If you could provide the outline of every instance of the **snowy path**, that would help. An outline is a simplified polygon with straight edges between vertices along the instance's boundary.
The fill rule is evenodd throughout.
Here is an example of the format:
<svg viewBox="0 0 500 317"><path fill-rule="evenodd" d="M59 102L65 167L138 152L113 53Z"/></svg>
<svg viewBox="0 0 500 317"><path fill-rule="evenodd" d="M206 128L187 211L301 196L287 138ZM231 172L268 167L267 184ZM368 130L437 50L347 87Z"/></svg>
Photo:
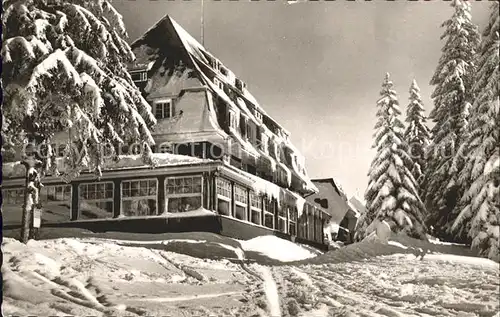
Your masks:
<svg viewBox="0 0 500 317"><path fill-rule="evenodd" d="M107 242L87 243L74 239L31 241L26 246L12 239L6 239L3 244L4 262L2 269L4 281L4 316L50 315L93 316L149 316L153 315L170 316L251 316L254 312L264 311L255 304L257 300L264 297L261 280L249 274L238 265L227 261L203 260L175 253L148 249L122 246Z"/></svg>
<svg viewBox="0 0 500 317"><path fill-rule="evenodd" d="M143 301L160 302L174 302L187 301L197 299L202 299L218 297L230 295L240 294L243 292L225 292L223 293L219 293L203 294L187 296L171 297L164 298L164 297L142 298L141 300Z"/></svg>
<svg viewBox="0 0 500 317"><path fill-rule="evenodd" d="M269 268L258 265L254 265L253 269L260 273L263 280L263 285L267 300L270 316L271 317L281 317L280 302L277 286L274 280L271 272Z"/></svg>
<svg viewBox="0 0 500 317"><path fill-rule="evenodd" d="M438 255L428 255L421 261L414 256L401 254L374 258L358 262L316 265L304 265L297 267L284 266L272 268L276 281L281 280L284 285L279 285L282 305L282 311L287 311L290 316L308 317L337 316L364 316L368 317L387 316L483 316L493 317L499 310L498 296L500 289L498 264L484 259Z"/></svg>
<svg viewBox="0 0 500 317"><path fill-rule="evenodd" d="M247 265L241 253L235 261L200 259L176 253L139 247L121 246L107 241L91 242L75 239L31 241L26 246L12 239L5 239L2 246L4 261L2 266L4 299L3 306L4 316L50 315L55 316L144 316L299 317L360 316L368 317L399 316L454 316L498 317L500 284L499 264L483 259L428 253L422 261L411 254L399 254L341 263L270 266L263 266L255 263ZM197 244L198 249L204 244Z"/></svg>

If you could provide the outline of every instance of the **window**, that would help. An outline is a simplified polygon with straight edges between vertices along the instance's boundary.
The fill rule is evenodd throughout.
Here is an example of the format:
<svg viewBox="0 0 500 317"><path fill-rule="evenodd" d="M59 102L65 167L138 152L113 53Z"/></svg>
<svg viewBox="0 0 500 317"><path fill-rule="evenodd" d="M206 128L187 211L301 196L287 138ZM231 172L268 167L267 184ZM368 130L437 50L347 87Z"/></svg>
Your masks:
<svg viewBox="0 0 500 317"><path fill-rule="evenodd" d="M316 224L317 218L318 210L316 207L312 207L309 214L308 224L309 230L308 239L312 241L314 241L316 240L316 236L317 222Z"/></svg>
<svg viewBox="0 0 500 317"><path fill-rule="evenodd" d="M224 85L222 81L221 81L216 77L215 76L213 81L214 83L219 89L224 90Z"/></svg>
<svg viewBox="0 0 500 317"><path fill-rule="evenodd" d="M262 115L259 111L255 111L255 116L257 120L262 121Z"/></svg>
<svg viewBox="0 0 500 317"><path fill-rule="evenodd" d="M52 223L59 222L65 222L71 219L71 206L72 196L71 185L46 185L41 188L39 199L43 209L42 216L42 220L44 223L48 222ZM15 189L4 189L2 192L2 208L3 224L21 224L22 216L22 207L24 203L24 188L17 188Z"/></svg>
<svg viewBox="0 0 500 317"><path fill-rule="evenodd" d="M243 187L239 185L234 185L235 199L235 217L238 219L243 220L247 220L247 215L248 201L247 192L246 188Z"/></svg>
<svg viewBox="0 0 500 317"><path fill-rule="evenodd" d="M284 233L286 233L288 232L287 227L287 219L288 207L286 206L281 206L278 211L278 230Z"/></svg>
<svg viewBox="0 0 500 317"><path fill-rule="evenodd" d="M242 91L246 88L246 84L242 81L241 80L236 78L235 80L235 84L236 88Z"/></svg>
<svg viewBox="0 0 500 317"><path fill-rule="evenodd" d="M62 222L70 220L71 215L72 190L71 185L47 185L41 188L39 200L42 205L44 211L42 215L43 220L47 222Z"/></svg>
<svg viewBox="0 0 500 317"><path fill-rule="evenodd" d="M298 236L302 238L307 239L307 211L309 207L310 206L306 203L304 206L303 212L299 219L298 220Z"/></svg>
<svg viewBox="0 0 500 317"><path fill-rule="evenodd" d="M251 212L251 222L256 224L261 225L262 203L261 196L252 191L250 192Z"/></svg>
<svg viewBox="0 0 500 317"><path fill-rule="evenodd" d="M246 128L246 139L250 141L252 143L254 143L253 128L251 124L247 123Z"/></svg>
<svg viewBox="0 0 500 317"><path fill-rule="evenodd" d="M269 228L274 229L275 227L275 202L268 198L264 198L264 225Z"/></svg>
<svg viewBox="0 0 500 317"><path fill-rule="evenodd" d="M1 207L2 214L2 221L4 225L21 225L22 221L22 208L24 201L24 191L23 187L18 189L2 189L2 209Z"/></svg>
<svg viewBox="0 0 500 317"><path fill-rule="evenodd" d="M245 120L244 116L240 116L240 120L239 124L240 128L240 135L244 137L246 137L246 124L247 126L246 119Z"/></svg>
<svg viewBox="0 0 500 317"><path fill-rule="evenodd" d="M138 82L142 82L147 80L147 72L145 71L136 71L134 72L130 72L130 74L132 78L133 81L137 83Z"/></svg>
<svg viewBox="0 0 500 317"><path fill-rule="evenodd" d="M114 186L113 182L100 182L96 183L85 183L79 185L79 219L94 219L109 218L113 217L113 208Z"/></svg>
<svg viewBox="0 0 500 317"><path fill-rule="evenodd" d="M316 211L315 210L316 208L312 206L310 206L308 214L308 221L307 219L308 225L308 234L307 239L313 241L315 236L315 215Z"/></svg>
<svg viewBox="0 0 500 317"><path fill-rule="evenodd" d="M155 115L156 119L162 119L169 118L173 117L173 107L172 100L164 100L166 101L161 101L155 102Z"/></svg>
<svg viewBox="0 0 500 317"><path fill-rule="evenodd" d="M232 215L231 204L231 184L228 180L219 177L216 182L217 204L217 211L221 214L225 215L230 216Z"/></svg>
<svg viewBox="0 0 500 317"><path fill-rule="evenodd" d="M166 204L167 212L173 213L190 211L198 209L202 207L202 176L193 176L191 177L170 177L165 180Z"/></svg>
<svg viewBox="0 0 500 317"><path fill-rule="evenodd" d="M121 186L122 196L122 206L121 215L126 216L148 216L157 214L157 179L142 179L140 180L123 181Z"/></svg>
<svg viewBox="0 0 500 317"><path fill-rule="evenodd" d="M212 66L214 70L220 71L221 65L220 61L216 60L218 59L213 58L210 60L211 66Z"/></svg>
<svg viewBox="0 0 500 317"><path fill-rule="evenodd" d="M58 203L62 201L71 201L71 185L57 185L55 186L44 186L41 190L39 199L42 204Z"/></svg>
<svg viewBox="0 0 500 317"><path fill-rule="evenodd" d="M260 147L263 152L268 153L268 136L266 134L262 133L261 136L261 142Z"/></svg>
<svg viewBox="0 0 500 317"><path fill-rule="evenodd" d="M22 188L18 189L6 189L2 190L2 204L5 205L9 204L16 205L22 205L24 202L24 190L25 189Z"/></svg>
<svg viewBox="0 0 500 317"><path fill-rule="evenodd" d="M277 179L279 183L283 185L287 185L288 183L288 174L286 170L285 170L283 166L279 165L278 164L277 171Z"/></svg>
<svg viewBox="0 0 500 317"><path fill-rule="evenodd" d="M236 129L238 126L238 119L233 111L229 111L228 114L229 120L229 124L231 128Z"/></svg>

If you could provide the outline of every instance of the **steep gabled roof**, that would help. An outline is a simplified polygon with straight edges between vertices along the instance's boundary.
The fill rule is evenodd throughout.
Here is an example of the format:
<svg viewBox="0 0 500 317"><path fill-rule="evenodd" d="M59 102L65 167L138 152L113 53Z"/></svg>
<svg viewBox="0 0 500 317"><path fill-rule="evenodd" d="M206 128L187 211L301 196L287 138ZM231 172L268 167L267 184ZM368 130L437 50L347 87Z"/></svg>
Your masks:
<svg viewBox="0 0 500 317"><path fill-rule="evenodd" d="M357 211L361 214L365 214L367 211L367 209L365 205L361 199L355 196L354 196L349 199L349 203L356 208Z"/></svg>
<svg viewBox="0 0 500 317"><path fill-rule="evenodd" d="M311 181L314 183L331 183L339 195L347 201L347 197L345 193L342 188L338 182L336 182L334 178L323 178L321 179L312 179Z"/></svg>
<svg viewBox="0 0 500 317"><path fill-rule="evenodd" d="M213 67L214 61L223 64L209 52L194 38L168 15L159 21L142 36L132 43L131 47L136 55L136 64L148 65L159 58L165 60L169 55L176 54L176 58L181 60L194 69L197 75L204 85L208 87L212 92L221 99L236 113L240 113L250 119L258 126L262 126L269 131L265 124L256 119L254 115L255 111L259 112L265 119L276 127L278 131L272 131L272 141L282 144L298 157L298 162L304 162L302 155L293 145L288 138L289 133L262 109L254 96L245 87L236 87L236 76L225 66L230 76L217 76L232 92L237 98L231 97L222 89L217 86L207 72L212 76L218 73ZM306 174L305 170L293 162L291 170L283 164L278 163L288 174L292 174L301 179L307 192L317 192L317 189ZM246 150L256 156L266 156L251 144L242 139L237 133L232 134Z"/></svg>

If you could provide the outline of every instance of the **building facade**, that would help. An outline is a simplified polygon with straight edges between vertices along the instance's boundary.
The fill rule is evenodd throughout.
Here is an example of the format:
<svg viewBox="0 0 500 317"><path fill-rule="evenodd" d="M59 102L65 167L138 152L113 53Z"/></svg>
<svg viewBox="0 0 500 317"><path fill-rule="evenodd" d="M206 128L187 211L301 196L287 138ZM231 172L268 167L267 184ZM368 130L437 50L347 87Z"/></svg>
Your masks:
<svg viewBox="0 0 500 317"><path fill-rule="evenodd" d="M209 231L244 239L264 234L273 234L320 245L324 244L324 228L331 217L323 208L305 201L303 197L318 191L307 175L304 158L291 142L289 133L266 113L247 89L246 84L206 50L171 18L167 15L131 45L138 60L129 69L132 78L150 104L157 120L152 132L155 139L154 156L158 163L155 168L144 166L139 156L129 153L107 163L99 181L90 173L83 173L68 184L57 177L47 176L40 196L43 207L42 226L75 226L100 231L160 232L173 231ZM3 168L3 204L4 228L14 228L20 225L24 180L23 166L15 163L6 163Z"/></svg>

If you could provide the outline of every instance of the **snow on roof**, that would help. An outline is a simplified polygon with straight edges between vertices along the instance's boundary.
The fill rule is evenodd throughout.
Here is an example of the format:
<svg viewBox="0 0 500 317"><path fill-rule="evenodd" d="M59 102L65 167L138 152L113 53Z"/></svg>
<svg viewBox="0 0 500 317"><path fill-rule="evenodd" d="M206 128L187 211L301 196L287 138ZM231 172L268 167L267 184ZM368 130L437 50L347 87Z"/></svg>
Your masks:
<svg viewBox="0 0 500 317"><path fill-rule="evenodd" d="M171 22L183 44L188 52L193 55L198 59L203 61L207 63L204 53L208 55L215 59L217 59L211 54L194 38L185 30L170 16L167 16L161 20L168 18ZM254 96L245 88L242 89L243 97L246 99L260 112L267 117L272 121L282 130L289 136L289 132L277 122L269 116L261 106ZM228 80L227 83L231 84Z"/></svg>
<svg viewBox="0 0 500 317"><path fill-rule="evenodd" d="M147 71L151 70L153 65L154 65L155 61L151 61L148 63L134 63L129 66L128 69L129 72L140 71Z"/></svg>
<svg viewBox="0 0 500 317"><path fill-rule="evenodd" d="M166 166L177 166L195 164L214 162L208 159L202 159L195 157L165 153L153 153L152 157L157 163L157 167ZM103 170L111 170L144 167L150 166L143 162L141 155L118 155L118 161L109 160L105 162ZM16 162L2 163L2 175L6 178L23 177L25 174L25 167L18 161ZM66 168L65 158L56 158L56 163L60 172L64 172Z"/></svg>
<svg viewBox="0 0 500 317"><path fill-rule="evenodd" d="M359 198L357 195L353 196L349 199L349 203L355 207L357 211L358 211L362 214L366 213L366 207L364 201Z"/></svg>
<svg viewBox="0 0 500 317"><path fill-rule="evenodd" d="M346 200L347 200L347 197L345 193L339 183L339 182L334 179L335 178L330 177L330 178L317 179L313 179L312 182L315 183L324 182L328 182L332 183L337 190L338 190L340 195Z"/></svg>
<svg viewBox="0 0 500 317"><path fill-rule="evenodd" d="M360 212L359 212L357 207L353 205L350 201L347 201L347 203L349 207L355 214L356 218L359 218L360 214Z"/></svg>
<svg viewBox="0 0 500 317"><path fill-rule="evenodd" d="M152 153L152 158L157 162L158 166L169 166L186 165L200 163L206 163L213 162L212 160L199 158L190 156L166 153ZM111 169L117 169L131 167L143 167L148 166L142 160L141 155L118 155L119 161L117 162L112 162L105 164L106 168Z"/></svg>

